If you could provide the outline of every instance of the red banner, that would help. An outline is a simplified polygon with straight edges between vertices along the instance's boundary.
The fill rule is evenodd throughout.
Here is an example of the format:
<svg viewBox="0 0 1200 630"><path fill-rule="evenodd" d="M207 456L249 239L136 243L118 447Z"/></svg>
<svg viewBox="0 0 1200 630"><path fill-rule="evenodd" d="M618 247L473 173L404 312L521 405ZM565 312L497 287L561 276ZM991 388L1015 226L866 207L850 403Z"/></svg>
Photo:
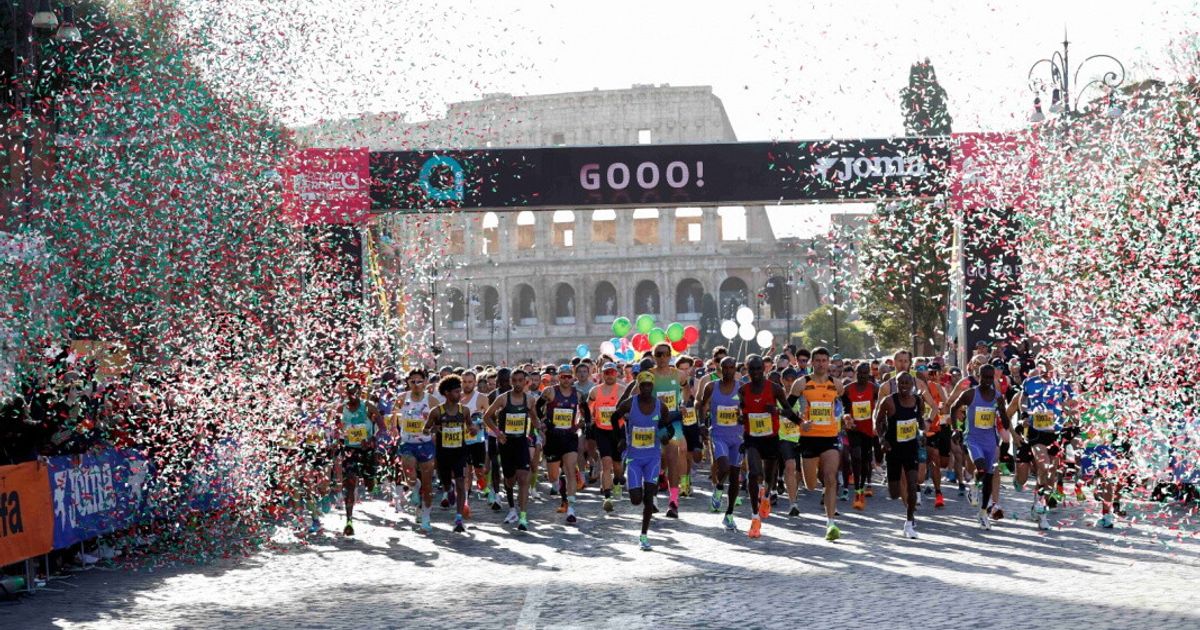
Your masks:
<svg viewBox="0 0 1200 630"><path fill-rule="evenodd" d="M284 214L286 219L303 224L354 224L363 222L368 218L370 209L369 170L369 151L365 148L341 148L337 149L303 149L292 155L284 172Z"/></svg>
<svg viewBox="0 0 1200 630"><path fill-rule="evenodd" d="M39 462L29 462L22 464L0 467L0 566L14 563L47 553L52 549L54 528L47 466Z"/></svg>

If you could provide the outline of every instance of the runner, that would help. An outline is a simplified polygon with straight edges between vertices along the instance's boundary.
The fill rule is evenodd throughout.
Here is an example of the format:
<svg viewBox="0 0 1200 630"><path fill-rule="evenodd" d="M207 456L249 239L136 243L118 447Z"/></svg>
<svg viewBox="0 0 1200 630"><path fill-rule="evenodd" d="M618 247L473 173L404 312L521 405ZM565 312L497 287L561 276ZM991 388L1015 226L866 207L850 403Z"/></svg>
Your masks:
<svg viewBox="0 0 1200 630"><path fill-rule="evenodd" d="M577 521L575 508L577 485L575 477L579 474L577 463L579 444L578 432L582 422L590 422L590 410L588 406L581 404L583 397L574 386L574 375L570 365L562 365L558 370L558 387L544 391L546 428L545 433L546 437L545 448L551 485L557 483L561 502L559 513L567 512L566 522L574 525Z"/></svg>
<svg viewBox="0 0 1200 630"><path fill-rule="evenodd" d="M962 408L966 408L966 430L964 442L975 469L976 490L968 492L968 500L974 506L980 506L978 517L981 527L986 530L991 528L991 519L986 507L989 503L997 458L999 437L996 420L998 415L1002 427L1009 429L1011 425L1000 395L994 388L994 367L986 364L980 368L980 384L963 392L952 405L952 415Z"/></svg>
<svg viewBox="0 0 1200 630"><path fill-rule="evenodd" d="M699 408L710 421L710 439L713 452L714 489L711 499L712 512L720 512L723 487L727 478L729 482L728 505L722 522L728 531L736 531L733 511L738 497L743 440L742 417L740 411L740 386L736 379L736 359L726 356L720 361L719 368L720 381L709 381L702 393Z"/></svg>
<svg viewBox="0 0 1200 630"><path fill-rule="evenodd" d="M940 383L942 366L940 360L935 358L923 369L918 369L917 374L918 381L917 386L927 392L932 403L929 409L930 416L925 433L927 452L926 462L919 467L918 480L931 479L932 489L927 484L924 490L925 494L932 494L935 498L934 508L944 508L944 497L941 484L942 470L950 466L951 446L951 428L949 422L943 422L941 412L946 401L946 394Z"/></svg>
<svg viewBox="0 0 1200 630"><path fill-rule="evenodd" d="M475 371L465 370L461 376L462 389L461 398L462 404L467 407L474 430L469 432L464 439L468 459L469 473L473 475L474 483L468 478L467 488L476 487L480 493L487 489L488 453L486 440L487 434L482 425L482 413L486 408L484 394L477 390L478 378ZM469 496L463 506L463 518L471 518L471 513Z"/></svg>
<svg viewBox="0 0 1200 630"><path fill-rule="evenodd" d="M423 369L415 368L409 371L406 377L407 391L403 393L397 402L401 435L399 451L402 463L414 485L410 493L410 502L421 507L421 524L428 523L433 500L433 483L435 448L432 436L424 431L428 413L435 404L433 397L426 390L427 373Z"/></svg>
<svg viewBox="0 0 1200 630"><path fill-rule="evenodd" d="M752 519L748 534L750 538L760 538L762 520L767 518L772 510L767 491L774 483L777 469L776 464L779 448L780 418L781 414L794 423L800 423L800 418L787 404L786 395L781 386L765 379L765 364L761 356L753 354L747 360L750 382L741 387L739 408L745 429L745 453L749 464L748 479L752 511L757 505L757 512Z"/></svg>
<svg viewBox="0 0 1200 630"><path fill-rule="evenodd" d="M468 460L466 440L478 432L471 420L471 410L461 403L463 388L461 377L452 374L441 379L438 385L438 392L446 401L430 411L424 432L436 434L436 457L438 477L444 489L453 486L451 495L457 498L454 532L461 533L465 531L464 520L469 490L466 484L466 471ZM420 527L426 533L433 530L425 511Z"/></svg>
<svg viewBox="0 0 1200 630"><path fill-rule="evenodd" d="M855 496L852 508L859 510L865 509L867 497L873 496L871 481L874 460L873 453L877 437L874 422L876 402L879 398L878 386L871 381L871 366L864 362L858 365L855 374L856 380L845 388L842 398L843 409L848 411L847 432L850 444L851 465L854 479Z"/></svg>
<svg viewBox="0 0 1200 630"><path fill-rule="evenodd" d="M804 414L804 421L801 426L802 469L806 488L814 490L819 470L823 484L823 500L827 517L826 540L837 541L841 533L835 522L837 479L840 456L838 449L839 422L835 422L834 413L835 402L843 393L840 381L831 378L828 372L830 352L822 346L811 351L810 365L813 374L799 378L794 385L792 394L800 401Z"/></svg>
<svg viewBox="0 0 1200 630"><path fill-rule="evenodd" d="M691 372L696 360L686 355L680 355L675 362L675 367L679 370L683 397L681 412L682 440L676 440L671 445L679 449L677 453L678 471L680 482L680 493L685 496L692 496L692 474L694 466L702 461L703 453L703 440L696 405L698 382Z"/></svg>
<svg viewBox="0 0 1200 630"><path fill-rule="evenodd" d="M798 504L799 474L798 469L801 461L800 436L800 425L785 417L780 419L779 442L779 454L778 461L783 465L783 475L784 491L790 503L789 517L795 517L800 515L800 510ZM790 392L800 374L795 368L787 367L780 375L780 383L783 391ZM798 414L799 404L789 396L785 404ZM781 364L786 358L776 362Z"/></svg>
<svg viewBox="0 0 1200 630"><path fill-rule="evenodd" d="M354 536L353 519L353 508L356 501L358 480L362 479L368 492L373 490L375 469L374 446L374 437L380 421L377 410L370 408L362 398L360 386L357 382L349 381L344 386L345 400L341 406L340 431L343 441L342 456L343 488L344 502L347 521L343 532L344 536Z"/></svg>
<svg viewBox="0 0 1200 630"><path fill-rule="evenodd" d="M601 459L601 488L604 499L603 510L610 513L614 508L613 499L619 500L623 480L622 451L620 447L625 442L618 431L622 428L612 425L612 415L616 408L621 396L622 385L617 381L618 371L616 364L608 362L603 365L601 374L602 380L601 384L592 389L588 397L591 416L594 421L592 433L595 437L598 452Z"/></svg>
<svg viewBox="0 0 1200 630"><path fill-rule="evenodd" d="M1074 394L1069 384L1055 377L1051 362L1043 357L1038 363L1041 372L1026 380L1020 396L1020 406L1026 420L1028 441L1035 465L1037 480L1036 494L1031 510L1033 518L1038 522L1039 529L1046 530L1050 528L1048 513L1061 469L1059 463L1064 446L1062 434L1065 414Z"/></svg>
<svg viewBox="0 0 1200 630"><path fill-rule="evenodd" d="M675 432L677 423L668 416L662 399L654 394L656 378L652 372L643 371L636 377L637 393L621 401L610 420L615 423L625 419L625 440L629 448L625 462L629 483L630 502L635 506L641 504L643 508L639 545L643 551L651 550L648 533L652 513L653 498L657 491L657 483L662 447L667 444Z"/></svg>
<svg viewBox="0 0 1200 630"><path fill-rule="evenodd" d="M489 460L488 464L490 481L487 500L493 512L502 510L499 498L501 471L499 444L496 434L488 430L486 440ZM499 368L492 377L493 383L492 391L488 393L487 408L492 405L498 397L511 389L511 370L507 368Z"/></svg>
<svg viewBox="0 0 1200 630"><path fill-rule="evenodd" d="M539 422L533 399L525 390L527 376L525 371L519 369L511 372L511 389L497 397L482 418L489 429L497 434L501 464L503 471L506 496L510 511L504 522L508 524L517 523L519 531L528 531L527 506L530 490L531 460L531 434L540 433ZM514 503L513 490L514 483L518 484L519 511ZM495 423L499 414L503 430Z"/></svg>
<svg viewBox="0 0 1200 630"><path fill-rule="evenodd" d="M918 495L918 449L921 433L924 428L924 414L923 401L916 392L914 378L906 372L901 372L897 378L898 392L883 399L876 411L876 431L885 437L885 445L889 494L893 500L901 496L901 479L905 482L906 519L902 534L911 539L917 538L915 527L916 500Z"/></svg>

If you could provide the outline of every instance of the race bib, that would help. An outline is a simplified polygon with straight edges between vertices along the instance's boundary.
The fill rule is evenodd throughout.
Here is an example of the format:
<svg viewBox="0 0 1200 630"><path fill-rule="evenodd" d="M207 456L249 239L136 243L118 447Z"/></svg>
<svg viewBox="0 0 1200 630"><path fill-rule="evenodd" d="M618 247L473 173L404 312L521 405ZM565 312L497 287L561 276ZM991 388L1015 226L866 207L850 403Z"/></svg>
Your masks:
<svg viewBox="0 0 1200 630"><path fill-rule="evenodd" d="M615 411L615 407L599 407L599 418L597 425L611 430L611 420L612 416Z"/></svg>
<svg viewBox="0 0 1200 630"><path fill-rule="evenodd" d="M552 418L553 427L556 429L564 429L568 430L572 428L574 417L574 410L570 408L555 408Z"/></svg>
<svg viewBox="0 0 1200 630"><path fill-rule="evenodd" d="M916 439L918 430L918 422L914 419L896 421L896 439L898 443L908 442Z"/></svg>
<svg viewBox="0 0 1200 630"><path fill-rule="evenodd" d="M367 439L368 431L367 427L364 425L352 425L346 428L346 440L348 445L353 446L357 446L361 444Z"/></svg>
<svg viewBox="0 0 1200 630"><path fill-rule="evenodd" d="M719 406L717 409L717 424L720 426L735 426L738 424L739 412L738 407L726 406Z"/></svg>
<svg viewBox="0 0 1200 630"><path fill-rule="evenodd" d="M441 428L442 444L443 448L457 448L463 446L463 426L457 426L452 427L445 426Z"/></svg>
<svg viewBox="0 0 1200 630"><path fill-rule="evenodd" d="M798 425L788 420L781 418L780 423L779 435L781 439L793 440L799 437L800 433L800 430Z"/></svg>
<svg viewBox="0 0 1200 630"><path fill-rule="evenodd" d="M645 427L635 427L632 431L632 446L635 448L646 448L654 446L655 428Z"/></svg>
<svg viewBox="0 0 1200 630"><path fill-rule="evenodd" d="M525 435L526 431L526 423L527 417L525 413L515 414L506 414L504 425L504 433L512 435Z"/></svg>
<svg viewBox="0 0 1200 630"><path fill-rule="evenodd" d="M991 409L976 408L974 415L974 427L980 429L991 429L995 427L995 411Z"/></svg>
<svg viewBox="0 0 1200 630"><path fill-rule="evenodd" d="M809 406L809 420L813 423L819 425L828 425L833 423L833 402L817 401L819 402L811 402Z"/></svg>
<svg viewBox="0 0 1200 630"><path fill-rule="evenodd" d="M405 418L403 424L403 429L404 433L413 435L422 433L425 426L425 421L420 418Z"/></svg>
<svg viewBox="0 0 1200 630"><path fill-rule="evenodd" d="M677 407L676 393L672 390L667 392L660 392L656 394L659 399L662 403L667 412L671 412L675 411Z"/></svg>
<svg viewBox="0 0 1200 630"><path fill-rule="evenodd" d="M757 437L768 436L773 433L773 426L771 414L767 413L749 413L748 417L750 432L750 436Z"/></svg>
<svg viewBox="0 0 1200 630"><path fill-rule="evenodd" d="M852 418L857 421L871 420L871 401L852 401L851 412Z"/></svg>
<svg viewBox="0 0 1200 630"><path fill-rule="evenodd" d="M684 408L682 411L682 426L693 426L697 424L697 416L695 408Z"/></svg>
<svg viewBox="0 0 1200 630"><path fill-rule="evenodd" d="M1055 418L1052 412L1046 411L1038 411L1033 414L1033 426L1036 430L1043 431L1049 431L1054 429L1055 423Z"/></svg>

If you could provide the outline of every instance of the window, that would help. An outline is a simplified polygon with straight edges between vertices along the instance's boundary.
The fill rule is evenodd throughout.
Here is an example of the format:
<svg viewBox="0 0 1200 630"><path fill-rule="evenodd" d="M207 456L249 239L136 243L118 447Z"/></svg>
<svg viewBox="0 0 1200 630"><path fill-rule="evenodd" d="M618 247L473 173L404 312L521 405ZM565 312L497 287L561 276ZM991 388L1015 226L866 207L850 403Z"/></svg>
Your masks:
<svg viewBox="0 0 1200 630"><path fill-rule="evenodd" d="M552 146L560 146L565 145L566 141L565 138L565 134L561 132L556 132L552 134L551 141Z"/></svg>
<svg viewBox="0 0 1200 630"><path fill-rule="evenodd" d="M516 240L516 248L520 250L534 249L536 241L535 228L536 219L534 213L530 211L522 211L517 215Z"/></svg>
<svg viewBox="0 0 1200 630"><path fill-rule="evenodd" d="M652 144L652 134L650 129L638 129L638 144Z"/></svg>
<svg viewBox="0 0 1200 630"><path fill-rule="evenodd" d="M553 238L555 247L573 247L574 236L575 218L574 212L567 210L554 211L553 218Z"/></svg>
<svg viewBox="0 0 1200 630"><path fill-rule="evenodd" d="M456 220L456 216L449 219L454 223L448 227L448 235L447 254L465 254L465 229L460 222Z"/></svg>
<svg viewBox="0 0 1200 630"><path fill-rule="evenodd" d="M485 255L491 255L497 253L499 248L498 245L499 232L498 227L498 216L493 212L489 212L484 215L481 223L482 231L482 237L480 240L480 254Z"/></svg>
<svg viewBox="0 0 1200 630"><path fill-rule="evenodd" d="M658 229L659 223L659 211L654 208L639 208L634 210L633 215L633 233L635 245L655 245L659 243Z"/></svg>
<svg viewBox="0 0 1200 630"><path fill-rule="evenodd" d="M747 237L746 212L744 207L720 207L718 210L721 241L745 241Z"/></svg>
<svg viewBox="0 0 1200 630"><path fill-rule="evenodd" d="M610 209L594 210L592 216L592 243L599 243L616 244L617 240L616 217L615 211Z"/></svg>
<svg viewBox="0 0 1200 630"><path fill-rule="evenodd" d="M699 208L678 208L675 212L675 243L680 244L700 242L702 236L703 211Z"/></svg>

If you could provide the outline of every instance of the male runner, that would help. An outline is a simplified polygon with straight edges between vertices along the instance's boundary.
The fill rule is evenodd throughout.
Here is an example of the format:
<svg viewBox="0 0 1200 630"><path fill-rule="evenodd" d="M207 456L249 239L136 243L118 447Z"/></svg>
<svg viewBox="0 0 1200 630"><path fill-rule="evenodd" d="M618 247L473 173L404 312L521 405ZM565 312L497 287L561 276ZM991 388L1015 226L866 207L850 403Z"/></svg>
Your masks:
<svg viewBox="0 0 1200 630"><path fill-rule="evenodd" d="M867 497L873 496L870 482L873 468L873 452L876 441L876 434L874 421L876 402L879 398L877 385L871 381L871 366L863 361L856 369L854 382L845 387L842 398L843 409L847 413L849 420L847 429L850 445L851 465L855 488L855 496L852 508L859 510L865 509Z"/></svg>
<svg viewBox="0 0 1200 630"><path fill-rule="evenodd" d="M963 392L954 402L951 408L952 416L961 408L967 408L966 427L964 443L974 465L977 484L982 483L981 497L976 498L971 491L968 496L971 503L980 507L978 518L982 529L990 529L990 516L986 508L989 504L998 452L999 435L997 429L997 416L1004 428L1009 429L1011 425L1001 397L994 387L994 367L985 363L980 369L979 385Z"/></svg>
<svg viewBox="0 0 1200 630"><path fill-rule="evenodd" d="M502 508L499 501L499 494L501 474L499 443L495 434L489 431L486 439L489 458L489 467L490 485L488 489L488 503L493 511L500 511ZM484 410L492 405L498 397L511 389L511 370L507 368L501 368L494 373L491 379L493 383L492 391L488 393L487 405Z"/></svg>
<svg viewBox="0 0 1200 630"><path fill-rule="evenodd" d="M607 512L613 511L614 487L615 480L615 499L620 500L620 489L623 484L622 451L618 448L623 442L620 427L613 425L612 416L621 397L622 386L617 380L619 370L613 362L604 363L601 373L602 380L601 384L592 389L588 396L591 415L593 419L593 432L601 462L601 487L604 498L603 509Z"/></svg>
<svg viewBox="0 0 1200 630"><path fill-rule="evenodd" d="M540 424L533 399L525 390L527 376L524 370L517 369L511 373L511 389L498 396L482 417L489 429L497 434L504 477L505 491L510 510L505 520L506 524L518 523L518 531L528 531L527 506L529 496L531 468L530 463L530 435L540 432ZM513 483L519 484L519 512L514 504Z"/></svg>
<svg viewBox="0 0 1200 630"><path fill-rule="evenodd" d="M767 492L774 483L776 471L781 414L794 423L800 424L800 418L787 403L787 398L781 386L765 379L765 364L761 356L754 354L746 360L750 381L741 387L739 408L745 429L745 452L749 466L748 483L752 509L757 505L757 512L752 519L748 534L749 538L759 538L761 534L761 521L769 516L771 507Z"/></svg>
<svg viewBox="0 0 1200 630"><path fill-rule="evenodd" d="M582 403L583 397L575 387L573 372L569 365L562 365L558 370L558 386L543 392L545 404L546 438L545 448L551 484L558 484L561 503L558 513L566 512L566 522L574 525L577 521L575 506L577 486L575 476L579 474L577 468L579 429L582 423L590 423L590 408Z"/></svg>
<svg viewBox="0 0 1200 630"><path fill-rule="evenodd" d="M906 520L902 534L911 539L917 538L915 527L916 500L918 495L918 451L920 436L924 426L923 400L915 392L914 378L906 372L901 372L896 380L898 392L884 398L876 411L876 429L885 439L889 496L894 500L902 495L900 485L902 477L907 485L906 494Z"/></svg>
<svg viewBox="0 0 1200 630"><path fill-rule="evenodd" d="M615 423L625 419L625 439L628 446L626 465L631 503L635 506L641 504L643 508L639 545L643 551L652 549L648 537L648 531L653 512L652 500L657 491L658 469L660 465L662 446L668 443L675 431L675 424L666 413L665 404L654 393L656 379L652 372L644 371L637 376L637 393L621 401L611 419Z"/></svg>
<svg viewBox="0 0 1200 630"><path fill-rule="evenodd" d="M463 522L470 488L466 486L466 471L468 460L466 439L479 432L471 421L471 410L461 403L463 390L461 377L451 374L439 380L438 391L445 402L431 410L425 428L425 433L436 433L436 457L438 476L444 489L453 486L452 496L457 497L454 533L461 533L466 530ZM427 511L423 516L420 528L427 533L432 530Z"/></svg>
<svg viewBox="0 0 1200 630"><path fill-rule="evenodd" d="M840 380L831 378L828 373L830 354L826 348L818 347L811 352L810 362L812 374L798 378L794 385L792 393L802 404L804 421L801 425L802 468L806 489L815 489L819 469L823 483L823 498L827 519L826 540L836 541L841 533L835 522L837 477L840 460L838 448L838 435L841 423L835 420L835 402L844 392Z"/></svg>
<svg viewBox="0 0 1200 630"><path fill-rule="evenodd" d="M1058 461L1063 449L1062 436L1065 414L1073 396L1073 392L1069 384L1055 376L1051 362L1044 358L1039 361L1040 373L1026 380L1020 395L1020 407L1024 412L1028 427L1027 434L1037 473L1037 491L1032 510L1041 530L1050 530L1048 512L1060 472Z"/></svg>
<svg viewBox="0 0 1200 630"><path fill-rule="evenodd" d="M380 421L377 410L368 406L362 399L360 385L352 380L345 384L345 401L341 407L340 430L343 440L342 457L344 502L347 520L343 533L346 536L353 536L353 507L356 500L357 485L359 478L363 480L368 492L374 489L374 436Z"/></svg>
<svg viewBox="0 0 1200 630"><path fill-rule="evenodd" d="M401 436L399 451L401 462L416 486L410 491L411 503L421 505L421 522L427 524L432 506L435 447L432 436L424 431L428 413L436 403L426 388L427 374L423 369L415 368L410 370L406 376L407 391L403 393L397 403Z"/></svg>
<svg viewBox="0 0 1200 630"><path fill-rule="evenodd" d="M743 439L743 419L740 410L740 385L736 379L736 359L726 356L719 362L719 381L709 381L702 392L699 408L710 420L710 439L713 451L713 468L715 472L715 486L711 500L711 508L714 513L720 511L722 490L727 478L729 482L728 506L722 523L728 531L737 531L733 515L739 489Z"/></svg>

